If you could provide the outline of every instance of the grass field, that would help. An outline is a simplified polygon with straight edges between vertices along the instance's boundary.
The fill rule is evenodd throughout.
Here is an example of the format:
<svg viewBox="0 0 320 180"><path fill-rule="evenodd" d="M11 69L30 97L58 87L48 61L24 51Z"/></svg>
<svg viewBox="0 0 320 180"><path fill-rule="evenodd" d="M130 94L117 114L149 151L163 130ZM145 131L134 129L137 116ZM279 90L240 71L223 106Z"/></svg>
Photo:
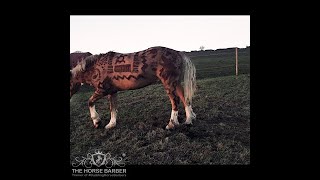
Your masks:
<svg viewBox="0 0 320 180"><path fill-rule="evenodd" d="M89 153L93 153L97 150L108 152L113 156L125 156L128 164L227 164L250 164L250 65L250 55L239 56L239 64L247 64L240 67L238 79L234 75L233 57L196 57L192 59L197 69L198 89L194 98L193 109L197 116L192 126L181 125L174 130L170 131L164 129L170 118L171 105L164 89L161 84L154 84L141 89L118 92L118 114L117 125L113 130L94 129L92 123L87 105L88 99L93 92L90 87L84 88L73 97L70 103L70 161L74 162L75 157L82 157ZM109 122L110 115L108 102L105 97L96 103L96 109L102 119L103 125ZM185 122L185 114L181 103L179 109L179 123ZM217 68L222 66L226 68Z"/></svg>
<svg viewBox="0 0 320 180"><path fill-rule="evenodd" d="M209 56L201 56L192 58L192 60L195 65L197 69L197 79L209 78L216 77L232 75L235 75L235 57L234 53L229 55L221 56L217 55ZM238 70L239 70L238 74L249 74L250 72L250 54L248 53L240 53L238 57Z"/></svg>

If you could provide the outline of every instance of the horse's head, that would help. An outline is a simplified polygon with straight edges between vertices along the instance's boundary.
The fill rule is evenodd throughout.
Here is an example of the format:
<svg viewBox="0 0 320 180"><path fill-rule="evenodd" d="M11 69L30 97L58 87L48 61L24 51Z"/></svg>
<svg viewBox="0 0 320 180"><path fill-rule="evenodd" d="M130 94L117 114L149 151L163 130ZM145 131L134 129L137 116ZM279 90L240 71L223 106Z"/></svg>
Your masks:
<svg viewBox="0 0 320 180"><path fill-rule="evenodd" d="M76 68L82 60L89 56L93 55L92 54L88 52L75 52L70 54L70 100L74 93L75 94L80 88L82 83L76 75L78 71L79 71L84 67L80 65L78 68Z"/></svg>
<svg viewBox="0 0 320 180"><path fill-rule="evenodd" d="M70 100L72 96L79 90L81 86L81 82L76 79L72 73L71 69L70 72Z"/></svg>
<svg viewBox="0 0 320 180"><path fill-rule="evenodd" d="M77 65L79 62L87 57L93 55L89 52L83 52L77 51L75 52L70 54L70 69L72 69L77 66Z"/></svg>

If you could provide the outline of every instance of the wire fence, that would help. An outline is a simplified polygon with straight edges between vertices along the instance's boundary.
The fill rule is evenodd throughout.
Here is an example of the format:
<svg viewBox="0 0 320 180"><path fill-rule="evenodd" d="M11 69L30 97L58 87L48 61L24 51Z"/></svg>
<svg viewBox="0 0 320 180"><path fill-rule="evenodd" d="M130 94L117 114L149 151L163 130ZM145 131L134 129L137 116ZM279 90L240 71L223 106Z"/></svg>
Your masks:
<svg viewBox="0 0 320 180"><path fill-rule="evenodd" d="M198 55L189 55L190 58L195 57L200 57L215 56L222 56L220 57L227 56L231 56L236 54L234 53L214 53L212 54ZM238 52L238 55L248 55L248 53L246 52Z"/></svg>
<svg viewBox="0 0 320 180"><path fill-rule="evenodd" d="M250 74L250 48L241 49L237 48L232 49L234 50L228 50L228 52L223 52L219 53L217 52L211 53L207 52L207 54L200 54L205 52L193 52L188 55L196 66L197 74L197 79L212 78L222 76L236 75L243 74Z"/></svg>

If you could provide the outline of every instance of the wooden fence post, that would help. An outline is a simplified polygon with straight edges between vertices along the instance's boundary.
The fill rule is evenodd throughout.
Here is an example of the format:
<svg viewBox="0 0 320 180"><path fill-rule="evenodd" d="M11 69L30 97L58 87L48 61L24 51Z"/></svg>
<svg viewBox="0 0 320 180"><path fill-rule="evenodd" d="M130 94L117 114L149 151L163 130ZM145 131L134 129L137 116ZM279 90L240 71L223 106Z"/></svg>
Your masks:
<svg viewBox="0 0 320 180"><path fill-rule="evenodd" d="M238 48L237 47L235 48L236 52L236 63L235 61L236 67L235 65L236 72L236 76L238 76Z"/></svg>

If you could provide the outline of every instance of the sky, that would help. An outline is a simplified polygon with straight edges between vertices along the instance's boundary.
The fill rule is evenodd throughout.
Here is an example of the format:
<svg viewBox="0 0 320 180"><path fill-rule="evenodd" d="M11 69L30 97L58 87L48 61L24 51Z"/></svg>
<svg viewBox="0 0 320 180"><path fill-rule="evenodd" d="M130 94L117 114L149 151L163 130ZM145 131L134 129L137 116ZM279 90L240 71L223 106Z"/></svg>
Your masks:
<svg viewBox="0 0 320 180"><path fill-rule="evenodd" d="M113 51L121 53L128 53L135 52L155 46L161 46L166 47L180 51L186 51L199 50L201 45L205 49L217 49L234 47L243 48L250 45L250 15L228 16L178 16L147 16L143 15L139 16L113 16L109 15L101 16L88 16L72 15L70 18L70 53L77 51L90 52L93 54L107 53L109 51Z"/></svg>

